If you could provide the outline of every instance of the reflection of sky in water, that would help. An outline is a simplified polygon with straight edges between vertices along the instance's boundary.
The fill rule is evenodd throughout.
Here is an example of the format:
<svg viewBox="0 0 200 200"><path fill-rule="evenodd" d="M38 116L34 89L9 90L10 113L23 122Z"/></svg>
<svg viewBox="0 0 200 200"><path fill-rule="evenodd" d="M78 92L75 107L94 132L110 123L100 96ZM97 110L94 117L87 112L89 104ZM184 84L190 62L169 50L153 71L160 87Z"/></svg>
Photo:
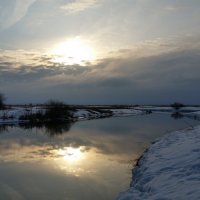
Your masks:
<svg viewBox="0 0 200 200"><path fill-rule="evenodd" d="M37 129L29 130L25 130L18 128L8 128L8 131L2 132L0 136L0 199L20 199L49 199L71 199L76 200L81 199L110 200L115 198L118 193L128 188L131 175L130 171L131 167L131 161L137 158L153 139L160 136L165 132L186 127L185 119L175 120L166 115L149 115L147 116L140 116L120 118L113 118L98 120L80 122L75 124L70 131L55 137L50 137L41 130ZM196 123L191 120L187 121L192 124Z"/></svg>

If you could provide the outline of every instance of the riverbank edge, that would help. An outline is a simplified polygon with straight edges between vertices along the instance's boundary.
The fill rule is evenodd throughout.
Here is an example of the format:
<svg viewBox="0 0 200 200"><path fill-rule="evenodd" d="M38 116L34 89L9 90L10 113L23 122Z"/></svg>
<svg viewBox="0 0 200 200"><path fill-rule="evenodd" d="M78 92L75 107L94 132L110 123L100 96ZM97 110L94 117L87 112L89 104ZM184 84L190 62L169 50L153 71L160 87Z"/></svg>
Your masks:
<svg viewBox="0 0 200 200"><path fill-rule="evenodd" d="M67 119L62 119L62 121L73 122L88 120L98 119L112 117L124 117L138 115L149 114L153 113L170 114L175 118L186 117L195 119L200 120L200 107L185 107L182 109L177 110L171 107L149 106L84 106L74 107L72 106L67 108L69 112ZM12 125L23 124L28 123L27 116L40 114L45 112L45 106L9 106L9 109L0 110L0 125ZM35 121L39 122L37 118ZM20 117L24 115L26 117Z"/></svg>
<svg viewBox="0 0 200 200"><path fill-rule="evenodd" d="M144 152L137 161L132 171L132 180L130 184L130 188L125 192L120 193L116 200L143 200L166 199L170 200L177 199L200 199L200 193L198 189L200 185L200 163L198 162L200 158L199 156L200 150L200 125L195 127L190 127L186 129L171 132L162 137L155 139L151 144Z"/></svg>
<svg viewBox="0 0 200 200"><path fill-rule="evenodd" d="M62 119L62 122L66 121L67 122L75 122L89 120L106 118L113 117L120 117L133 116L137 115L146 114L146 112L141 110L138 110L133 107L134 108L124 109L101 109L103 110L97 109L78 109L75 111L70 111L70 117L67 119ZM29 116L44 112L44 109L39 107L35 107L33 108L15 108L7 110L0 110L2 112L0 118L0 125L13 125L29 123L30 121L28 120L24 120L20 119L22 115L23 116Z"/></svg>

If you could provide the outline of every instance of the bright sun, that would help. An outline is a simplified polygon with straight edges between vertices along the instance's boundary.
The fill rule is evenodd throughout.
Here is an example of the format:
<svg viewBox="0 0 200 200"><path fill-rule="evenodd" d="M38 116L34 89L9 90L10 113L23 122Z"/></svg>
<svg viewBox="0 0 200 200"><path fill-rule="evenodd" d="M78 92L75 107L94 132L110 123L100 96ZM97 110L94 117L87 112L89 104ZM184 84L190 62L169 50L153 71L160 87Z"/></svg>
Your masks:
<svg viewBox="0 0 200 200"><path fill-rule="evenodd" d="M68 65L72 64L76 64L85 65L86 62L90 62L94 60L95 58L95 53L93 49L87 44L87 42L79 38L74 38L65 41L61 43L56 45L51 51L52 56L53 58L53 62L61 64L68 64Z"/></svg>

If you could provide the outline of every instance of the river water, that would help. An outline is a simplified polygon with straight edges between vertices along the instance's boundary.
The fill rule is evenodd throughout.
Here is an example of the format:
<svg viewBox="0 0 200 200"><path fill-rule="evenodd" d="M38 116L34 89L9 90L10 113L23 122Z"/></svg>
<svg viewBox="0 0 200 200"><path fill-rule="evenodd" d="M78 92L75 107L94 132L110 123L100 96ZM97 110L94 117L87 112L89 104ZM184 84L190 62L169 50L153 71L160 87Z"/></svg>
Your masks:
<svg viewBox="0 0 200 200"><path fill-rule="evenodd" d="M150 144L155 139L171 131L180 129L199 124L199 122L188 118L174 119L166 114L153 114L149 115L143 115L128 117L107 118L103 119L78 122L74 124L69 124L64 127L54 127L54 125L47 127L32 127L26 126L18 127L14 126L12 127L0 126L0 199L5 200L70 200L112 200L116 198L119 193L128 189L131 178L131 170L135 161Z"/></svg>

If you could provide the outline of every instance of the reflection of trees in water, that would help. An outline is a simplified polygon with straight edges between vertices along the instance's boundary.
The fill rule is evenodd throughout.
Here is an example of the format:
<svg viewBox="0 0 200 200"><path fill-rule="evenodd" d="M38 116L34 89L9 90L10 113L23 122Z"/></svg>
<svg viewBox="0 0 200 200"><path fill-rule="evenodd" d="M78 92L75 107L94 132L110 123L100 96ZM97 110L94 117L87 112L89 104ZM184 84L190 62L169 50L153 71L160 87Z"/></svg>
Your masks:
<svg viewBox="0 0 200 200"><path fill-rule="evenodd" d="M67 121L48 121L46 122L32 122L21 124L20 125L21 128L26 129L34 129L32 128L44 129L47 134L52 137L53 136L63 134L65 132L69 131L71 127L72 123L73 122Z"/></svg>
<svg viewBox="0 0 200 200"><path fill-rule="evenodd" d="M171 116L172 118L176 119L180 119L184 117L184 115L183 114L179 112L174 112L176 113L172 113Z"/></svg>
<svg viewBox="0 0 200 200"><path fill-rule="evenodd" d="M64 123L56 123L58 124L54 123L49 123L49 124L45 126L47 133L51 136L62 134L65 132L68 132L70 129L72 124L68 122Z"/></svg>
<svg viewBox="0 0 200 200"><path fill-rule="evenodd" d="M8 130L8 125L0 125L0 133L7 132Z"/></svg>
<svg viewBox="0 0 200 200"><path fill-rule="evenodd" d="M175 119L188 118L193 120L200 121L200 116L196 114L187 114L187 115L180 112L174 112L176 113L172 113L171 116L172 117Z"/></svg>
<svg viewBox="0 0 200 200"><path fill-rule="evenodd" d="M74 122L68 121L49 121L45 122L34 122L22 123L16 126L26 130L30 130L35 128L39 129L43 129L50 137L52 137L56 135L60 135L64 133L69 131L73 123ZM8 131L9 126L10 127L13 127L13 125L0 125L0 133Z"/></svg>

